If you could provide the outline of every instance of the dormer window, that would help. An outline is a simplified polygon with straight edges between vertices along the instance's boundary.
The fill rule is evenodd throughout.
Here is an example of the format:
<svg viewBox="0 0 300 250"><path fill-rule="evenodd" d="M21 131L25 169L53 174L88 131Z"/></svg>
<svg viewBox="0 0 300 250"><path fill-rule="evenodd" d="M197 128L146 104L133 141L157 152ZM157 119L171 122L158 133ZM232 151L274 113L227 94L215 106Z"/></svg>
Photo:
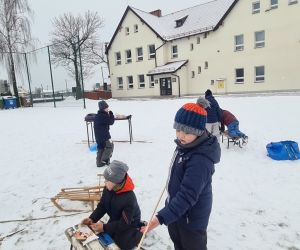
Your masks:
<svg viewBox="0 0 300 250"><path fill-rule="evenodd" d="M182 26L186 20L188 16L189 15L186 16L181 18L177 20L175 20L176 24L175 28L176 27L177 28Z"/></svg>

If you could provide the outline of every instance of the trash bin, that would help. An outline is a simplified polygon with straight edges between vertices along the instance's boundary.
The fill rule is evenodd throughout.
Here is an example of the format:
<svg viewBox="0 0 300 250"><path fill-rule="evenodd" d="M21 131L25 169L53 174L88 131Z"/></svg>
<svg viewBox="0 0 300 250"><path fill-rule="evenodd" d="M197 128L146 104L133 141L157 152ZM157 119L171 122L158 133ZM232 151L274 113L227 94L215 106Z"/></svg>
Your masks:
<svg viewBox="0 0 300 250"><path fill-rule="evenodd" d="M0 109L3 109L4 107L3 99L4 98L0 97Z"/></svg>
<svg viewBox="0 0 300 250"><path fill-rule="evenodd" d="M17 107L16 97L10 96L7 96L3 97L4 110L5 109L14 108L18 108Z"/></svg>

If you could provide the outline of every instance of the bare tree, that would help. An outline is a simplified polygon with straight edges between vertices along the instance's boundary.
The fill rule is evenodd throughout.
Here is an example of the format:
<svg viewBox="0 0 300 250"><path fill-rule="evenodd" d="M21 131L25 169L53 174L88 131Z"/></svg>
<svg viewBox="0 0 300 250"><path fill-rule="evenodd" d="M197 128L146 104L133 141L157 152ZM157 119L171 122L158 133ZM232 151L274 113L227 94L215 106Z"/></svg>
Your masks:
<svg viewBox="0 0 300 250"><path fill-rule="evenodd" d="M76 100L82 97L81 81L79 66L79 46L80 48L81 58L83 70L83 77L87 77L93 74L92 69L94 65L99 64L104 61L104 53L102 53L101 46L97 36L97 32L103 25L103 21L96 12L87 11L82 17L81 15L75 16L70 13L64 14L54 19L53 23L54 27L54 31L52 33L52 43L54 44L51 49L53 57L52 61L57 65L61 65L67 69L76 82Z"/></svg>
<svg viewBox="0 0 300 250"><path fill-rule="evenodd" d="M32 46L31 42L32 42L30 21L30 17L32 17L32 11L30 8L27 0L0 0L0 61L4 62L7 69L9 80L12 82L13 86L14 93L17 99L17 106L20 107L19 97L16 78L16 68L20 65L22 53L27 47Z"/></svg>

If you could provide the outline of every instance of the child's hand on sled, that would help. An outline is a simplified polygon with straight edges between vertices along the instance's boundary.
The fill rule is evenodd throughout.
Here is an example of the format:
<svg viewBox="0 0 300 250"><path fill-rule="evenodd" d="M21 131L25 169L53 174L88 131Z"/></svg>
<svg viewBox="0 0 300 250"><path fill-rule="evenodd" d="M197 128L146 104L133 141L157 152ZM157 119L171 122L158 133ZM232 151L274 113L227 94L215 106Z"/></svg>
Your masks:
<svg viewBox="0 0 300 250"><path fill-rule="evenodd" d="M92 229L93 230L96 232L103 232L103 223L99 222L97 223L92 223L90 226Z"/></svg>
<svg viewBox="0 0 300 250"><path fill-rule="evenodd" d="M86 218L82 220L81 223L81 224L86 225L88 226L92 224L93 222L90 218Z"/></svg>
<svg viewBox="0 0 300 250"><path fill-rule="evenodd" d="M149 232L155 228L159 225L160 225L160 223L157 217L155 215L152 220L149 222L148 229L147 226L148 225L141 227L140 232L144 233L147 232L145 233Z"/></svg>

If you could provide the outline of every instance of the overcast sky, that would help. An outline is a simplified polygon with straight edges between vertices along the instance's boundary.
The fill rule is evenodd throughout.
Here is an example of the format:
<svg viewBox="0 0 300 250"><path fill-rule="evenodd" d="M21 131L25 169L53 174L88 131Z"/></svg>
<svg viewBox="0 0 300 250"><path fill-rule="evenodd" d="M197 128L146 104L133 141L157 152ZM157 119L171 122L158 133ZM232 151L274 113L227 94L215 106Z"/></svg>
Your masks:
<svg viewBox="0 0 300 250"><path fill-rule="evenodd" d="M98 31L101 42L109 42L125 10L128 5L139 9L148 12L158 9L161 9L163 15L194 6L212 0L123 0L110 0L106 1L100 0L27 0L34 13L34 18L32 22L32 34L35 39L39 39L35 46L40 47L50 44L52 30L53 32L52 22L54 18L69 12L75 15L80 14L84 14L87 10L97 11L104 21L104 27ZM45 89L50 89L51 87L47 50L45 49L38 52L36 62L30 61L31 86L32 90L41 86ZM53 67L54 90L60 90L69 87L75 86L75 81L69 76L65 70L60 67ZM85 79L85 83L86 89L92 89L96 82L102 83L104 81L109 82L108 75L108 70L103 65L102 69L104 73L104 79L102 79L101 68L99 65L94 76L89 79ZM18 81L18 85L22 85L26 89L28 89L27 75L23 71L23 77ZM0 64L0 79L7 79L6 72Z"/></svg>
<svg viewBox="0 0 300 250"><path fill-rule="evenodd" d="M110 0L106 1L96 0L29 0L29 3L34 12L34 22L32 26L33 35L38 38L43 44L48 43L50 39L49 34L53 30L51 21L56 17L65 13L70 12L74 14L83 13L88 10L97 11L104 20L104 27L101 29L99 34L103 41L110 41L111 38L127 6L129 5L147 12L157 9L162 9L162 15L168 14L176 11L210 1L211 0L132 0Z"/></svg>

